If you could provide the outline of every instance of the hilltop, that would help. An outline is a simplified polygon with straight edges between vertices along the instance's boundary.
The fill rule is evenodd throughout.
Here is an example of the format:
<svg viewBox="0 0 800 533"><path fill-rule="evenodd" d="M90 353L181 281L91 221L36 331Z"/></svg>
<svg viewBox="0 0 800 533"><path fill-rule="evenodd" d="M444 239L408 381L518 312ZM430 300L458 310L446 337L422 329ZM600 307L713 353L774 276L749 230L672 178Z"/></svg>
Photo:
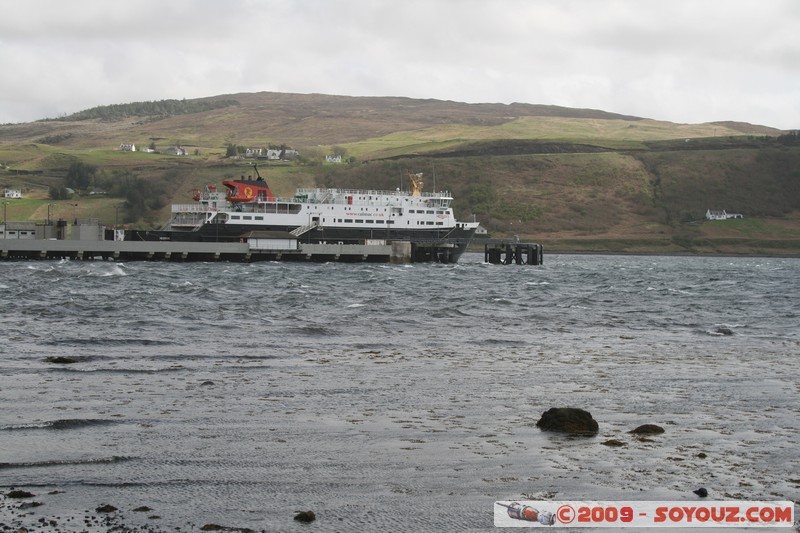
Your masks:
<svg viewBox="0 0 800 533"><path fill-rule="evenodd" d="M96 167L107 184L114 180L142 184L156 200L131 210L131 199L78 197L62 202L71 217L92 213L108 220L120 215L127 224L154 226L167 218L169 202L187 202L190 189L249 171L250 160L226 157L231 147L291 146L302 154L299 162L260 162L262 171L278 194L291 195L296 187L314 185L380 188L401 186L406 171L427 173L429 187L452 190L459 218L477 217L495 236L514 235L542 241L551 249L587 251L754 253L800 253L800 149L796 135L765 126L734 122L680 124L595 110L531 104L476 104L397 97L353 97L314 94L242 93L191 100L134 103L99 107L56 119L0 126L0 186L27 187L31 202L8 205L8 217L43 219L48 190L63 181L70 166L77 162ZM160 149L178 145L188 150L186 157L118 151L123 142ZM724 209L745 214L744 221L703 222L706 209ZM323 156L334 151L345 154L351 164L323 165Z"/></svg>
<svg viewBox="0 0 800 533"><path fill-rule="evenodd" d="M225 95L195 100L137 103L99 107L56 119L0 126L0 144L44 144L72 149L112 149L124 141L146 145L152 140L219 151L228 143L251 144L278 142L298 148L349 144L358 156L369 159L383 157L385 149L404 150L412 144L423 150L435 149L438 143L493 139L555 139L579 142L585 140L621 142L735 135L779 135L780 131L772 128L736 123L684 125L594 110L530 104L476 104L397 97L356 97L313 94L263 93ZM181 104L190 111L180 111Z"/></svg>

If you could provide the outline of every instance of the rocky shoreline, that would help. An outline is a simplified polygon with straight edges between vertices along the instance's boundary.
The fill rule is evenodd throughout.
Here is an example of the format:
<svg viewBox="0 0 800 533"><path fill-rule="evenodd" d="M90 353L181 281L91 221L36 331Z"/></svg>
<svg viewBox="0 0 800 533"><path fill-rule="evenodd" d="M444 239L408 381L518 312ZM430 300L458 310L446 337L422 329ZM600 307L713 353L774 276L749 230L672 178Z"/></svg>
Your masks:
<svg viewBox="0 0 800 533"><path fill-rule="evenodd" d="M184 529L188 531L211 531L237 533L257 533L257 530L209 523L201 525L187 524L185 528L157 524L133 525L131 523L143 521L141 517L132 518L131 513L141 514L146 521L158 522L163 518L150 507L142 506L126 510L108 503L100 504L92 510L87 509L71 515L39 516L39 508L46 508L48 497L60 494L60 490L39 494L13 487L0 493L0 533L60 533L75 532L90 533L95 531L127 533L162 533L166 531L180 531ZM313 512L305 511L309 514L313 517Z"/></svg>

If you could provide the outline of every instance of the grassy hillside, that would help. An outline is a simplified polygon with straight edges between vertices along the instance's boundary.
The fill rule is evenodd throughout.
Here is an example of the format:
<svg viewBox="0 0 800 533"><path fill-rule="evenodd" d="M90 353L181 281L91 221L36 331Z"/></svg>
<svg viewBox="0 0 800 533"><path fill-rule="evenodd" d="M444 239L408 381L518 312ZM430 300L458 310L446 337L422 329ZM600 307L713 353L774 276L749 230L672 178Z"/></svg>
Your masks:
<svg viewBox="0 0 800 533"><path fill-rule="evenodd" d="M142 227L155 227L168 218L169 204L190 202L190 190L234 176L252 174L251 161L224 157L228 144L250 147L284 144L302 151L301 163L259 163L262 171L277 194L290 196L296 187L316 185L379 188L407 187L406 172L425 172L426 187L453 191L459 218L477 218L496 236L514 235L543 242L551 250L800 254L800 146L793 137L779 139L777 129L740 123L676 124L589 110L519 104L467 104L427 100L257 93L220 96L189 104L105 106L58 120L0 126L0 187L23 188L27 199L6 204L8 219L45 220L48 208L62 218L92 216ZM80 196L58 201L48 199L48 189L63 182L71 163L79 162L95 166L106 181L125 175L143 179L153 194L166 195L162 206L138 219L122 198ZM154 142L158 149L181 144L189 156L119 152L119 144L132 142L143 148ZM703 216L708 208L745 213L745 220L704 223ZM357 162L349 165L324 165L320 159L336 145ZM157 108L159 115L141 115Z"/></svg>
<svg viewBox="0 0 800 533"><path fill-rule="evenodd" d="M747 132L744 126L719 124L690 126L654 121L599 111L526 104L468 104L455 102L391 97L357 97L271 93L225 95L202 100L209 109L191 113L135 115L133 110L148 107L129 104L131 114L118 113L118 106L108 106L62 119L14 125L0 125L0 145L44 144L72 149L114 149L122 143L134 143L143 147L153 142L163 148L176 143L198 149L204 153L221 153L227 143L262 145L269 143L287 144L299 149L348 144L354 153L375 158L381 150L407 147L406 152L412 151L412 145L445 140L503 138L595 139L632 140L739 135ZM751 127L753 133L765 134L764 128ZM113 119L101 119L105 107ZM208 104L215 101L225 104L218 107Z"/></svg>

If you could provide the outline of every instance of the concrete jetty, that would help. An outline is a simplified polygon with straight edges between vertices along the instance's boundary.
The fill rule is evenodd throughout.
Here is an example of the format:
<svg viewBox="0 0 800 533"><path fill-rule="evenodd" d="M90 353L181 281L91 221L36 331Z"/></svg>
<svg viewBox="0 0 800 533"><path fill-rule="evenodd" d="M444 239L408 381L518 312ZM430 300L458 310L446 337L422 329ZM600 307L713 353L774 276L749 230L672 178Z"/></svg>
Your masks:
<svg viewBox="0 0 800 533"><path fill-rule="evenodd" d="M320 261L406 263L411 262L410 242L396 242L388 244L367 244L361 245L339 244L317 244L297 243L294 248L259 246L252 242L231 243L207 242L80 240L48 240L0 239L0 259L9 260L52 259L140 261L224 261L243 262L266 261Z"/></svg>
<svg viewBox="0 0 800 533"><path fill-rule="evenodd" d="M3 224L0 228L0 260L59 260L168 261L182 262L207 261L255 262L260 261L407 263L432 262L450 263L456 261L470 241L457 239L425 240L397 240L369 239L357 244L325 242L319 243L304 243L291 233L268 231L255 231L242 235L238 242L208 242L169 240L124 240L138 235L135 231L127 236L125 231L106 228L94 220L74 224L68 233L66 221L47 224ZM485 243L485 261L490 263L538 265L542 263L542 248L540 244L480 239Z"/></svg>

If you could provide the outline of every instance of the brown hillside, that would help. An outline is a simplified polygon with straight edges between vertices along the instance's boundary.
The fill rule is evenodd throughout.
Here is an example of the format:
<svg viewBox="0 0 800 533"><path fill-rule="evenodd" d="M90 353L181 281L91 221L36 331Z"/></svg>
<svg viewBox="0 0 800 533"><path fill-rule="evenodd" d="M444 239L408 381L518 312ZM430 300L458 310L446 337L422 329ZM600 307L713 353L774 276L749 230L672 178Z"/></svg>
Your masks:
<svg viewBox="0 0 800 533"><path fill-rule="evenodd" d="M261 92L216 96L210 100L236 100L239 105L198 113L166 117L129 117L111 122L99 120L50 120L31 123L0 126L0 143L42 143L74 148L106 147L117 143L155 139L192 146L221 146L227 143L261 143L266 140L297 146L344 144L401 131L420 129L443 124L459 124L477 126L495 126L523 117L556 117L636 121L642 119L602 111L527 104L471 104L448 101L414 99L399 97L359 97Z"/></svg>
<svg viewBox="0 0 800 533"><path fill-rule="evenodd" d="M744 122L726 121L719 121L715 122L711 122L712 125L716 125L750 135L778 135L782 132L776 128L760 125L756 125Z"/></svg>

